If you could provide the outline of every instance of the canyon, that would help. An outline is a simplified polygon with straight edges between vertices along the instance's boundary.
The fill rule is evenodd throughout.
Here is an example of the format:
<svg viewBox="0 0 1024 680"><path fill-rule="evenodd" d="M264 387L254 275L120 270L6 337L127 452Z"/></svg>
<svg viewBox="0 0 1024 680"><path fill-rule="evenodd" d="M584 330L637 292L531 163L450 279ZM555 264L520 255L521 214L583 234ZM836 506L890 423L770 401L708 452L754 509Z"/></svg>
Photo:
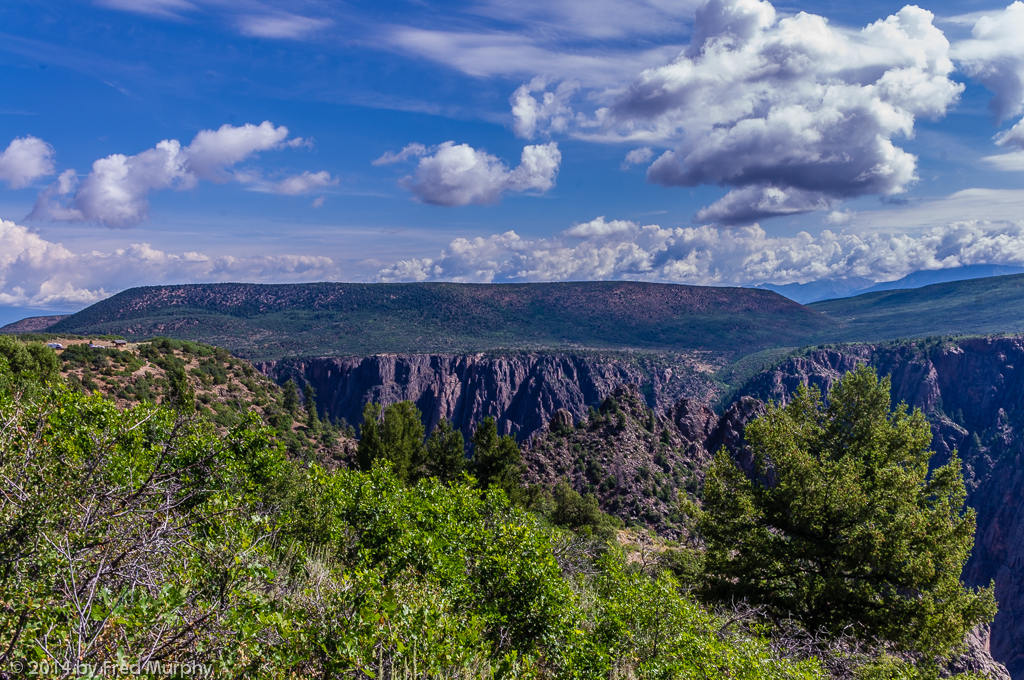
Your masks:
<svg viewBox="0 0 1024 680"><path fill-rule="evenodd" d="M1024 336L840 345L807 349L787 358L730 390L715 378L715 367L701 354L569 353L531 353L444 355L378 355L362 357L295 359L259 363L257 367L280 383L292 378L299 386L313 385L319 412L358 425L365 403L411 400L422 410L428 428L444 417L468 434L483 417L495 416L501 431L522 440L529 479L542 482L567 477L577 490L595 493L605 510L671 533L672 500L678 491L695 488L707 459L723 445L747 469L752 464L742 445L743 426L764 411L766 401L786 402L802 385L826 392L842 374L865 363L891 379L892 401L923 410L931 423L936 464L942 464L957 450L962 461L969 505L977 514L976 545L962 577L972 587L994 583L1000 610L984 643L1015 679L1024 677L1024 512ZM624 413L617 425L610 413Z"/></svg>

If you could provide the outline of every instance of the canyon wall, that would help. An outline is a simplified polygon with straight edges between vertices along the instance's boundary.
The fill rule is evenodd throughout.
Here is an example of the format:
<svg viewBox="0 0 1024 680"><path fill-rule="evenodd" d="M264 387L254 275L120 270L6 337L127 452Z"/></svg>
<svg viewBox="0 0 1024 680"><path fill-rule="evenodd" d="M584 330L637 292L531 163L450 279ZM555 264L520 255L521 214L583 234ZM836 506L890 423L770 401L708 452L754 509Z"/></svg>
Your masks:
<svg viewBox="0 0 1024 680"><path fill-rule="evenodd" d="M503 354L437 355L405 355L391 354L362 357L298 359L256 363L257 368L280 383L292 378L300 388L307 384L314 386L319 413L357 426L361 421L363 407L370 401L388 404L404 400L413 401L423 414L428 431L443 417L468 436L479 422L490 415L497 419L501 434L512 434L524 441L545 426L556 411L563 408L578 420L621 384L640 386L649 405L662 411L685 396L711 402L716 392L701 353L680 354L580 353L521 353Z"/></svg>

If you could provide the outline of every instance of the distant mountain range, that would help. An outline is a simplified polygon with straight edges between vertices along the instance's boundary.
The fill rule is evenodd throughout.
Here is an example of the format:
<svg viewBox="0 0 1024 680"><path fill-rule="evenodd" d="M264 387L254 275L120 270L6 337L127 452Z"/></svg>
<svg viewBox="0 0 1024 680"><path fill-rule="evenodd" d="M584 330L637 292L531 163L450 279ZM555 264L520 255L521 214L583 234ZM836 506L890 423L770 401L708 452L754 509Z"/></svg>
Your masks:
<svg viewBox="0 0 1024 680"><path fill-rule="evenodd" d="M920 270L894 281L878 283L864 277L855 277L814 281L802 284L796 283L782 285L770 284L762 284L756 287L771 290L802 304L888 290L912 289L939 283L1024 273L1024 267L1001 265L978 264L938 270Z"/></svg>

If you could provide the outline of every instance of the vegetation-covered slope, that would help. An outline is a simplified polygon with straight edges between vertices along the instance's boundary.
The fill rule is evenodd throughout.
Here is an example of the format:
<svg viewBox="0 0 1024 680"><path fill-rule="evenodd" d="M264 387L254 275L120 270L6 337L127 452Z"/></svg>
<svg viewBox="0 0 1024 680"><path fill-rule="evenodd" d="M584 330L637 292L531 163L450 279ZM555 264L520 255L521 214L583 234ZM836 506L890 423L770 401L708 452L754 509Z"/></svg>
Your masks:
<svg viewBox="0 0 1024 680"><path fill-rule="evenodd" d="M610 349L677 351L707 350L735 359L765 349L835 342L1024 331L1024 274L938 284L917 289L879 292L802 306L766 290L619 282L588 282L540 284L356 284L326 283L283 285L221 284L148 287L127 290L59 321L47 330L58 333L117 334L136 340L160 335L215 344L252 359L312 356L355 356L385 353L454 354L493 350Z"/></svg>
<svg viewBox="0 0 1024 680"><path fill-rule="evenodd" d="M1024 328L1024 275L1011 275L937 284L915 289L887 291L865 294L854 297L811 303L809 307L826 315L839 324L818 337L820 342L855 341L876 341L899 338L916 338L937 335L958 335L1023 332Z"/></svg>
<svg viewBox="0 0 1024 680"><path fill-rule="evenodd" d="M585 282L548 284L307 284L285 285L221 284L152 287L127 290L57 322L49 331L90 334L115 333L137 339L159 335L202 341L224 347L249 358L270 359L286 356L332 356L373 354L389 352L452 353L498 349L579 348L711 349L724 352L748 351L769 346L801 344L802 338L830 327L831 320L770 291L625 282Z"/></svg>

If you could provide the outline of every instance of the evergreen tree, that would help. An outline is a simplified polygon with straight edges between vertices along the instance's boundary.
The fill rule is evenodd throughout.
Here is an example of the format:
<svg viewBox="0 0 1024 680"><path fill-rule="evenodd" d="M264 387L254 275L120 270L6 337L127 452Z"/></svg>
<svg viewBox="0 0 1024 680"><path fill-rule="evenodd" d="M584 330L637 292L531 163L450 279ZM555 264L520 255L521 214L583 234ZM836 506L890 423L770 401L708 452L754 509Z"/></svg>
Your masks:
<svg viewBox="0 0 1024 680"><path fill-rule="evenodd" d="M448 420L442 418L428 438L426 443L427 453L426 472L428 476L435 477L444 482L449 482L459 478L466 466L465 449L465 443L461 432L455 429Z"/></svg>
<svg viewBox="0 0 1024 680"><path fill-rule="evenodd" d="M393 465L396 476L407 483L413 483L423 476L426 459L426 448L424 442L424 430L419 409L409 400L387 406L382 412L380 405L370 403L364 409L364 418L359 446L357 450L357 461L361 469L370 470L374 461L380 459L389 461Z"/></svg>
<svg viewBox="0 0 1024 680"><path fill-rule="evenodd" d="M503 489L510 499L519 500L522 492L521 452L515 439L512 435L499 436L495 419L487 416L478 426L471 439L473 447L472 470L482 488L493 486Z"/></svg>
<svg viewBox="0 0 1024 680"><path fill-rule="evenodd" d="M313 431L318 430L320 425L315 398L315 391L311 384L307 383L304 387L304 396L306 415L306 424L309 429Z"/></svg>
<svg viewBox="0 0 1024 680"><path fill-rule="evenodd" d="M359 440L357 451L357 464L362 471L371 471L374 461L385 458L384 448L379 431L379 423L382 409L379 403L370 402L365 405L363 411L363 421L360 427Z"/></svg>
<svg viewBox="0 0 1024 680"><path fill-rule="evenodd" d="M289 379L282 386L282 407L294 417L297 417L299 402L297 394L297 385L293 380Z"/></svg>
<svg viewBox="0 0 1024 680"><path fill-rule="evenodd" d="M168 403L173 405L179 410L186 413L191 412L195 410L195 393L188 379L184 366L175 366L172 370L168 371Z"/></svg>
<svg viewBox="0 0 1024 680"><path fill-rule="evenodd" d="M766 414L746 427L745 435L757 465L753 481L740 471L724 449L718 454L706 478L700 529L707 543L707 593L713 597L743 599L766 606L776 615L797 617L810 629L854 633L865 641L880 640L934 657L954 649L974 626L992 620L996 609L992 589L966 589L958 579L974 542L975 512L964 508L965 490L958 457L929 473L931 431L919 409L908 415L905 404L890 411L890 380L879 380L872 369L862 368L837 381L826 404L816 390L802 389L788 406L770 405Z"/></svg>

